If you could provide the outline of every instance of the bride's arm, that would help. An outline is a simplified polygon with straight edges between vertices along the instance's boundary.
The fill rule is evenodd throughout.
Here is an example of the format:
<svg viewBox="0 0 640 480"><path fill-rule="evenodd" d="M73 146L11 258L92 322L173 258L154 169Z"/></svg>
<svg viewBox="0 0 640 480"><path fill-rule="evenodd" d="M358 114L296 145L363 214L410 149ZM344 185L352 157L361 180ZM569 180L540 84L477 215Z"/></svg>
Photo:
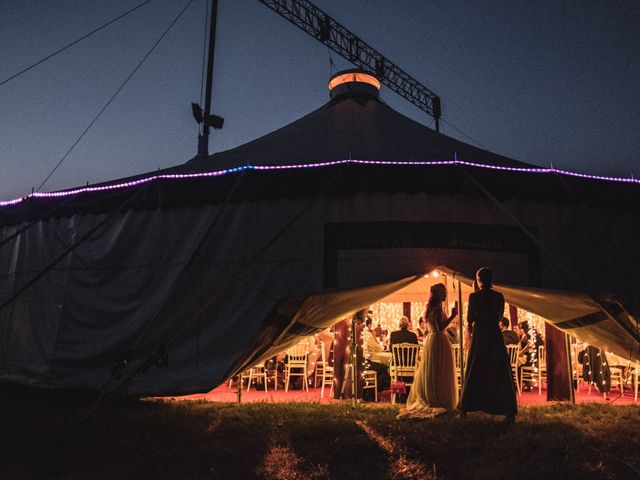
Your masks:
<svg viewBox="0 0 640 480"><path fill-rule="evenodd" d="M451 321L456 317L458 312L457 311L456 307L455 306L452 310L451 314L447 319L444 315L444 311L440 310L440 318L438 322L439 323L439 327L441 331L447 328Z"/></svg>

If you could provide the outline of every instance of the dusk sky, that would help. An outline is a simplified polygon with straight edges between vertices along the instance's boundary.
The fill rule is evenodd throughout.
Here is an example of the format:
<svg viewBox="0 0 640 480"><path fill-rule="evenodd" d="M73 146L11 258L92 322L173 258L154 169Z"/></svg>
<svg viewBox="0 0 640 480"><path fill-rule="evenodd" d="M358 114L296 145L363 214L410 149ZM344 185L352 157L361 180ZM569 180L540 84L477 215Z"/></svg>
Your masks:
<svg viewBox="0 0 640 480"><path fill-rule="evenodd" d="M442 97L444 133L474 144L450 125L455 126L488 150L530 163L590 173L640 177L640 4L637 0L523 1L360 1L314 0L315 4ZM0 200L23 196L38 187L188 1L154 0L120 21L0 87L0 153L1 157ZM196 154L197 128L189 103L200 102L205 0L194 0L185 13L41 190L48 191L123 177L184 163ZM225 118L224 130L212 131L211 151L225 150L262 136L303 116L327 102L330 55L339 70L351 65L256 0L220 0L214 79L213 112ZM138 4L143 0L73 1L0 0L0 82ZM395 109L428 126L432 119L384 86L380 96Z"/></svg>

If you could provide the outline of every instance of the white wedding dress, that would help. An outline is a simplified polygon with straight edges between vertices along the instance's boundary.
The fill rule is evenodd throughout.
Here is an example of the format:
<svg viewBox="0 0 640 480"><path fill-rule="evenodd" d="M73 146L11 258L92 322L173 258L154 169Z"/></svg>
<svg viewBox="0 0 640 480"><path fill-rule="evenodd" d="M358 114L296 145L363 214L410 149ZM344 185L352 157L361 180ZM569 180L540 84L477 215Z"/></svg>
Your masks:
<svg viewBox="0 0 640 480"><path fill-rule="evenodd" d="M428 333L424 341L422 356L406 403L406 407L401 410L398 417L403 418L407 417L430 418L455 409L458 402L458 391L455 374L455 363L454 354L450 339L444 330L440 330L439 325L443 325L446 321L442 309L439 307L430 309L427 321Z"/></svg>

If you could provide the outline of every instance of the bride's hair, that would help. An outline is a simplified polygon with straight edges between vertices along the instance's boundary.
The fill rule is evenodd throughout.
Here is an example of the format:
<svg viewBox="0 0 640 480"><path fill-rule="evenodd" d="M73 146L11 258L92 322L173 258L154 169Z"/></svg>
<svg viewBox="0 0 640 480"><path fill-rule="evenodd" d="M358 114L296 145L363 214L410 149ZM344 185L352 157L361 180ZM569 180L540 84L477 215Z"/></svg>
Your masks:
<svg viewBox="0 0 640 480"><path fill-rule="evenodd" d="M442 283L434 284L430 289L427 305L426 314L427 318L431 309L440 308L444 309L446 307L446 303L447 293L446 286Z"/></svg>

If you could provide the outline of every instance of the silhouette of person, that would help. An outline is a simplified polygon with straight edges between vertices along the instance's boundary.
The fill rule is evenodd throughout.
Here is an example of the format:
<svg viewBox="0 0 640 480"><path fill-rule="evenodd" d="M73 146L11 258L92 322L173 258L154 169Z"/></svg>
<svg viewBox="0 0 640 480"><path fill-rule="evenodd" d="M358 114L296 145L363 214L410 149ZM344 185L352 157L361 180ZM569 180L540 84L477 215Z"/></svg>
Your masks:
<svg viewBox="0 0 640 480"><path fill-rule="evenodd" d="M509 426L515 422L517 407L514 384L509 359L499 327L499 322L503 316L505 302L503 295L492 289L493 275L490 269L483 267L476 272L476 279L479 289L469 296L467 323L467 328L472 337L467 364L467 369L460 404L460 416L464 419L469 411L482 411L486 413L505 415L505 423Z"/></svg>

